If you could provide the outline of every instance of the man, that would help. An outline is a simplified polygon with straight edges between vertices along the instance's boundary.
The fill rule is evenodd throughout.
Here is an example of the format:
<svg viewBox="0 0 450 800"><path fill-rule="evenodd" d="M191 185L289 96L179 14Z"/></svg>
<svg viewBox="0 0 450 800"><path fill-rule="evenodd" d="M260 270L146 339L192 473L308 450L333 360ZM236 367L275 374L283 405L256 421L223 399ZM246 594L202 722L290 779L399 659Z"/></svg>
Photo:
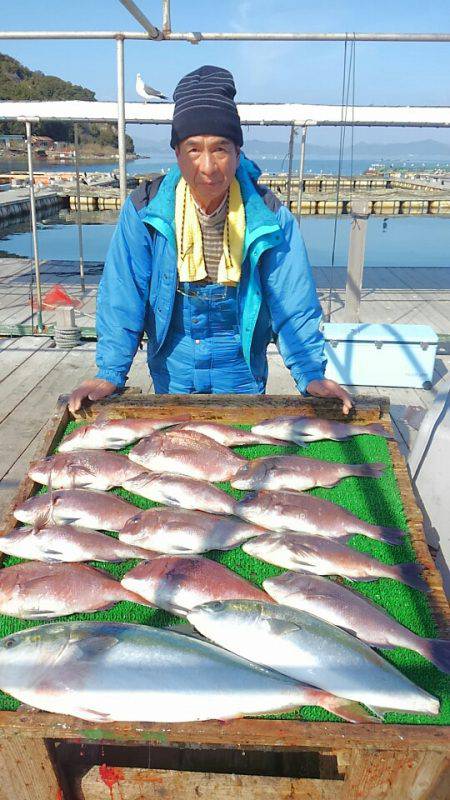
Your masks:
<svg viewBox="0 0 450 800"><path fill-rule="evenodd" d="M323 337L319 329L321 311L299 227L292 214L266 189L256 184L261 171L239 151L244 141L234 98L236 91L231 73L219 67L203 66L182 78L173 94L175 103L171 140L179 164L166 175L135 190L125 203L107 257L97 299L97 377L82 384L71 395L69 408L76 412L84 399L99 400L123 387L144 331L148 337L148 364L156 393L264 393L268 372L266 350L273 337L301 393L342 399L344 414L351 409L351 397L335 382L324 379Z"/></svg>

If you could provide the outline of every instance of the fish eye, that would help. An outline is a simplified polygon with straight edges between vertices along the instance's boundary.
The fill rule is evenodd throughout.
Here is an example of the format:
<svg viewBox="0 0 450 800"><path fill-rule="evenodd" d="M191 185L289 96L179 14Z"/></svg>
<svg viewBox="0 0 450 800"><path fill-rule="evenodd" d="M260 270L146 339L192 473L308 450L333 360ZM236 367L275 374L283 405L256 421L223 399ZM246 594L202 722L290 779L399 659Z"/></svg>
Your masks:
<svg viewBox="0 0 450 800"><path fill-rule="evenodd" d="M139 514L132 517L127 521L133 523L139 522L139 521L141 517Z"/></svg>
<svg viewBox="0 0 450 800"><path fill-rule="evenodd" d="M219 601L214 601L209 604L210 609L214 611L220 611L222 607L222 603Z"/></svg>
<svg viewBox="0 0 450 800"><path fill-rule="evenodd" d="M8 649L12 648L13 647L18 643L16 639L14 638L8 638L4 643L4 647Z"/></svg>

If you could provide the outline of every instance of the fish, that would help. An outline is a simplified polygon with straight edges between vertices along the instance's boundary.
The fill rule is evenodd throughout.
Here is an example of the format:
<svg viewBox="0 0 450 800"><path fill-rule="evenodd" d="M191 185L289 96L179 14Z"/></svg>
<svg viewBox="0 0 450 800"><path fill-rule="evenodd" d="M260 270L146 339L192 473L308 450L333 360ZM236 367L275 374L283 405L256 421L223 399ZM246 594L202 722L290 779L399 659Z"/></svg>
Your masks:
<svg viewBox="0 0 450 800"><path fill-rule="evenodd" d="M182 509L156 507L140 512L127 521L118 538L123 542L167 554L197 554L212 550L231 550L252 537L265 533L264 529L249 524L235 517Z"/></svg>
<svg viewBox="0 0 450 800"><path fill-rule="evenodd" d="M85 564L47 564L39 562L24 562L0 569L0 613L22 619L46 619L74 613L83 613L109 609L118 602L129 601L144 605L151 605L139 596L128 590L108 574Z"/></svg>
<svg viewBox="0 0 450 800"><path fill-rule="evenodd" d="M135 477L143 471L125 456L110 452L97 450L84 450L59 453L39 459L31 464L28 474L35 482L61 489L68 489L81 488L105 491L121 484L124 480Z"/></svg>
<svg viewBox="0 0 450 800"><path fill-rule="evenodd" d="M251 427L253 434L268 436L286 441L290 441L300 446L304 446L310 442L328 439L339 441L358 435L374 435L393 440L394 436L380 424L374 423L363 425L305 416L281 416L264 420Z"/></svg>
<svg viewBox="0 0 450 800"><path fill-rule="evenodd" d="M68 715L98 723L118 721L137 722L186 722L213 719L223 720L249 715L267 714L296 708L327 696L281 674L253 664L208 642L168 630L129 623L92 621L49 623L15 633L0 640L0 688L22 702L45 711ZM350 703L332 698L338 714L342 705L345 713L350 707Z"/></svg>
<svg viewBox="0 0 450 800"><path fill-rule="evenodd" d="M257 601L230 600L210 602L198 606L188 613L188 620L203 635L220 646L254 662L278 671L292 678L318 687L341 697L363 703L370 708L395 710L415 713L434 714L439 713L439 700L413 683L367 645L344 631L306 612L286 606Z"/></svg>
<svg viewBox="0 0 450 800"><path fill-rule="evenodd" d="M271 600L267 594L223 565L210 559L199 556L173 556L161 555L141 564L127 572L122 579L122 585L131 591L139 594L153 605L180 616L186 616L187 611L200 603L215 599L240 598Z"/></svg>
<svg viewBox="0 0 450 800"><path fill-rule="evenodd" d="M277 602L312 614L351 633L370 646L381 648L405 647L417 652L430 661L443 672L450 673L450 640L435 639L421 637L398 622L371 600L344 586L323 577L288 572L279 576L266 579L263 583L264 590Z"/></svg>
<svg viewBox="0 0 450 800"><path fill-rule="evenodd" d="M245 461L243 457L239 456L229 449L208 437L194 431L173 429L165 432L158 432L138 443L128 455L131 460L153 471L179 474L200 480L217 481L226 481L233 477Z"/></svg>
<svg viewBox="0 0 450 800"><path fill-rule="evenodd" d="M202 511L220 514L233 514L236 503L235 499L222 490L203 480L199 480L180 475L144 471L136 477L123 482L122 487L126 490L156 502L171 506L181 507L185 509Z"/></svg>
<svg viewBox="0 0 450 800"><path fill-rule="evenodd" d="M246 542L242 546L244 552L274 565L297 572L309 572L320 575L337 575L355 581L372 581L381 577L395 579L411 587L425 592L429 591L428 585L420 575L421 567L415 563L403 563L392 565L385 564L359 551L333 540L306 534L284 532L282 533L269 533Z"/></svg>
<svg viewBox="0 0 450 800"><path fill-rule="evenodd" d="M49 526L45 525L41 528L25 527L15 529L5 534L0 537L0 552L20 558L49 563L64 562L102 561L107 562L118 562L134 558L149 559L149 550L121 541L98 531L69 525L61 525Z"/></svg>
<svg viewBox="0 0 450 800"><path fill-rule="evenodd" d="M290 491L278 492L259 491L236 503L235 514L248 521L271 530L310 533L326 537L346 539L353 534L360 533L374 539L396 545L401 544L405 534L399 529L375 525L358 518L336 503L310 495Z"/></svg>
<svg viewBox="0 0 450 800"><path fill-rule="evenodd" d="M225 446L229 447L245 445L255 445L266 444L280 446L291 444L288 442L283 442L276 438L267 436L257 435L254 433L221 423L204 421L190 421L177 426L177 430L185 430L197 432L208 437Z"/></svg>
<svg viewBox="0 0 450 800"><path fill-rule="evenodd" d="M111 449L118 450L137 441L142 438L150 435L156 431L186 421L187 416L162 419L128 418L112 419L101 417L97 418L93 423L78 427L64 438L58 448L59 452L69 452L77 450Z"/></svg>
<svg viewBox="0 0 450 800"><path fill-rule="evenodd" d="M113 531L118 531L124 526L127 520L137 512L137 507L127 502L114 494L97 491L80 489L71 489L67 490L58 490L29 498L15 508L14 515L19 521L32 525L53 524L74 524L82 527Z"/></svg>
<svg viewBox="0 0 450 800"><path fill-rule="evenodd" d="M350 464L332 462L292 455L281 455L283 456L265 457L247 461L230 481L232 486L241 490L252 489L302 491L316 487L333 487L344 478L353 476L378 478L382 475L385 468L384 463Z"/></svg>

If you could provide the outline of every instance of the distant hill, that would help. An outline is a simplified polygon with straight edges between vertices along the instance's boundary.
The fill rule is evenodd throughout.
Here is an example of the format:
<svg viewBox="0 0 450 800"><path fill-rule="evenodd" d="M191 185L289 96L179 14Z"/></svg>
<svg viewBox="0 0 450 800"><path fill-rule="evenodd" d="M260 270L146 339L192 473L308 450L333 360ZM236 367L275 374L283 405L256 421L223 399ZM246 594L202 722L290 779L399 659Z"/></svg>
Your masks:
<svg viewBox="0 0 450 800"><path fill-rule="evenodd" d="M55 76L46 75L40 71L32 71L10 56L0 53L0 100L22 101L69 100L82 100L95 101L95 93L89 89L63 80ZM92 144L118 149L117 127L110 123L79 123L80 140L81 144ZM74 142L73 124L61 121L47 121L33 124L33 134L49 136L56 141ZM24 124L17 122L0 122L0 134L24 134ZM131 137L127 135L127 152L134 152L134 144Z"/></svg>
<svg viewBox="0 0 450 800"><path fill-rule="evenodd" d="M378 143L356 142L353 149L355 158L369 158L375 161L380 159L389 160L399 160L414 159L429 160L443 158L450 158L450 145L430 139L425 139L413 142L395 143ZM269 141L246 138L244 142L244 151L251 158L265 157L282 158L287 157L288 147L287 143L278 141ZM174 154L169 145L169 130L166 138L154 141L141 134L134 137L138 151L153 156L167 157ZM338 148L307 143L306 156L316 158L338 158ZM350 157L350 148L346 147L344 153L345 159ZM294 157L298 156L297 150Z"/></svg>

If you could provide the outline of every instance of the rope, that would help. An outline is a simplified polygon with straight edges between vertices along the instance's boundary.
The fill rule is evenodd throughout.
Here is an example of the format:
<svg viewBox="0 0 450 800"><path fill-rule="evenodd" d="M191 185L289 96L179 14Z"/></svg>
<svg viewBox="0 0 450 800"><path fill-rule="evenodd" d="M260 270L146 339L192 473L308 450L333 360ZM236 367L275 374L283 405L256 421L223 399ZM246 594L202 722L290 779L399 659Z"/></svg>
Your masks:
<svg viewBox="0 0 450 800"><path fill-rule="evenodd" d="M345 142L346 126L349 104L349 100L351 77L353 75L352 110L351 168L352 175L353 177L353 138L354 116L355 84L355 33L353 35L348 68L348 77L347 74L347 45L349 40L350 34L346 34L344 46L341 99L341 120L339 150L338 169L336 188L336 205L334 218L332 248L330 274L330 283L328 295L327 311L325 318L329 322L331 318L331 310L334 271L335 264L339 200Z"/></svg>

